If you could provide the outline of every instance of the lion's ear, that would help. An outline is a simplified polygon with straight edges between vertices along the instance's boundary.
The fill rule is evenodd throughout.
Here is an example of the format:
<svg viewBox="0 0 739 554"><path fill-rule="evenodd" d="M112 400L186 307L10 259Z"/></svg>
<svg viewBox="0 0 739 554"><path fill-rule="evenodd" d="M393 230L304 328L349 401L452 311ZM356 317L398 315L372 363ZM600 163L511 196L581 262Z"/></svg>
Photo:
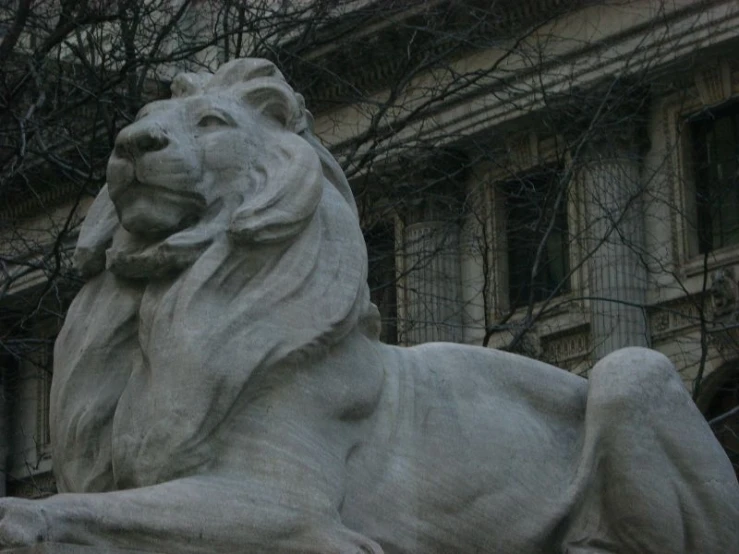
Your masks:
<svg viewBox="0 0 739 554"><path fill-rule="evenodd" d="M114 234L119 226L119 220L113 203L109 196L107 183L101 190L89 209L81 228L74 256L74 266L84 277L91 277L103 271L106 261L105 256L106 249L110 246Z"/></svg>
<svg viewBox="0 0 739 554"><path fill-rule="evenodd" d="M206 73L183 73L176 76L170 86L171 93L173 98L193 96L202 92L207 84L211 80L211 75Z"/></svg>
<svg viewBox="0 0 739 554"><path fill-rule="evenodd" d="M235 240L262 243L279 242L295 236L305 228L313 217L323 193L323 175L320 161L311 147L296 135L287 135L279 146L269 153L267 158L256 162L257 166L252 178L259 181L255 184L258 191L255 195L246 197L243 204L233 213L229 231Z"/></svg>
<svg viewBox="0 0 739 554"><path fill-rule="evenodd" d="M243 102L270 118L275 120L288 130L297 132L303 129L305 117L302 96L296 95L290 86L285 83L268 77L253 79L241 87L241 97Z"/></svg>

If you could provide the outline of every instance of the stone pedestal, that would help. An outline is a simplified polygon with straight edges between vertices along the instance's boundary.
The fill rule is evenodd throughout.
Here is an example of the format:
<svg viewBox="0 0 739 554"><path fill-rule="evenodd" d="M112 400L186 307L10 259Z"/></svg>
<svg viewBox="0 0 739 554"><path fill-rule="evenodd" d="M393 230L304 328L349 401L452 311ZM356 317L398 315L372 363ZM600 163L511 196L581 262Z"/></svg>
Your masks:
<svg viewBox="0 0 739 554"><path fill-rule="evenodd" d="M58 543L40 543L34 546L13 548L0 550L0 554L157 554L157 551L148 551L121 549L107 546L88 546L72 544Z"/></svg>

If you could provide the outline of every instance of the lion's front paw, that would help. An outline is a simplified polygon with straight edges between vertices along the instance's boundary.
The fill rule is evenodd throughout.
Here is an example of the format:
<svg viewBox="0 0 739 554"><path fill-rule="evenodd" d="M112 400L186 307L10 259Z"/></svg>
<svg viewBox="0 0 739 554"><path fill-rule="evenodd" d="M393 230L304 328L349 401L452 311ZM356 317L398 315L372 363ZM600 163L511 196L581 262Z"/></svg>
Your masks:
<svg viewBox="0 0 739 554"><path fill-rule="evenodd" d="M15 546L25 546L30 545L48 540L49 528L44 507L42 502L17 498L1 498L0 503L0 546L4 547Z"/></svg>

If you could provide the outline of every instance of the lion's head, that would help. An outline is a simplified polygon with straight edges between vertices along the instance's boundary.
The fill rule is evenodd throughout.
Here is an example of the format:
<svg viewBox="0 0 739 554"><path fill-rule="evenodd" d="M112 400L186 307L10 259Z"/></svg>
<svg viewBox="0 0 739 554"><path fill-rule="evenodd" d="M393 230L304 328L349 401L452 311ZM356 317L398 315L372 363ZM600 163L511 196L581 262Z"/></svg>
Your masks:
<svg viewBox="0 0 739 554"><path fill-rule="evenodd" d="M307 288L314 279L317 290L324 290L326 279L343 279L342 289L353 289L340 311L346 315L349 308L372 328L377 326L376 309L369 303L366 282L367 260L352 192L338 164L311 132L312 118L301 95L293 91L274 64L262 59L238 59L224 65L214 74L180 74L173 80L171 99L152 102L141 109L134 122L120 132L108 165L107 183L94 202L83 225L75 254L76 267L89 277L107 268L123 278L152 279L179 272L191 266L220 238L247 255L254 254L254 264L266 262L254 251L269 247L290 259L291 275ZM309 240L316 243L290 247L312 224L315 229ZM261 268L244 268L244 286L259 274ZM320 263L333 267L314 268L316 245L321 249ZM270 289L268 275L250 285ZM273 271L285 270L284 264L268 260ZM335 314L320 327L336 328ZM305 259L302 270L295 267L294 259Z"/></svg>
<svg viewBox="0 0 739 554"><path fill-rule="evenodd" d="M75 260L83 274L92 275L103 269L105 249L113 243L106 265L135 277L146 277L189 266L217 234L227 232L235 241L260 243L287 239L301 231L314 215L327 181L341 193L350 211L356 213L353 197L339 166L310 132L310 114L305 109L302 96L293 91L272 63L259 59L241 59L222 66L215 75L181 74L172 81L172 99L152 102L141 109L134 122L120 132L108 165L108 183L97 198L82 229Z"/></svg>
<svg viewBox="0 0 739 554"><path fill-rule="evenodd" d="M177 458L179 467L200 464L209 457L208 437L227 415L255 371L283 362L292 363L320 353L355 329L377 336L379 317L368 296L366 252L351 190L338 164L313 135L302 97L290 88L274 65L264 60L244 59L225 64L213 75L182 74L172 82L172 99L150 103L118 137L108 168L108 184L96 198L81 229L75 260L80 271L90 279L115 277L133 312L138 330L133 339L118 341L115 327L88 328L70 319L58 341L54 399L60 430L59 444L85 444L113 419L132 429L112 434L121 444L120 452L161 452L150 457L151 466L127 483L163 479L159 471L172 465L159 459ZM105 374L129 374L119 397L108 393L91 412L84 398L75 409L75 391L98 376L96 366L106 365ZM94 282L78 296L78 320L99 305ZM153 399L171 395L174 390L182 401L164 414ZM111 416L119 411L131 414L119 420Z"/></svg>
<svg viewBox="0 0 739 554"><path fill-rule="evenodd" d="M220 237L225 236L231 244L248 250L272 244L284 246L301 234L314 221L324 228L320 241L335 233L335 240L324 254L354 265L355 278L362 280L362 304L366 304L366 257L358 224L356 206L349 186L339 165L311 132L312 115L305 109L303 97L294 92L271 61L259 59L237 59L223 66L214 74L179 74L171 84L172 98L153 102L141 109L134 122L120 132L108 165L106 185L95 200L82 227L74 260L82 275L93 276L106 267L119 276L137 279L151 279L182 271L193 264ZM361 254L348 256L349 250Z"/></svg>

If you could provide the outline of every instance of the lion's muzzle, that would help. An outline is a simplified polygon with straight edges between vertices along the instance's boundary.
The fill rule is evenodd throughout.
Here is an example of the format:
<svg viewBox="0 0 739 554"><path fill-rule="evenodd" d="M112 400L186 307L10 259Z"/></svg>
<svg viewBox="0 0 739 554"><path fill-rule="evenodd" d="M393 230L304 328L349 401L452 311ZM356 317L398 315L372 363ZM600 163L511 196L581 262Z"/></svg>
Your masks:
<svg viewBox="0 0 739 554"><path fill-rule="evenodd" d="M185 148L180 142L171 140L166 124L154 116L134 122L119 133L107 169L107 177L110 197L116 207L121 223L126 230L136 235L153 236L168 235L186 228L199 219L206 208L206 200L196 189L202 172L198 169L198 157L191 149Z"/></svg>
<svg viewBox="0 0 739 554"><path fill-rule="evenodd" d="M159 151L164 149L171 143L167 131L158 123L152 123L145 121L138 121L121 130L115 142L114 155L133 161L142 155L151 152Z"/></svg>

